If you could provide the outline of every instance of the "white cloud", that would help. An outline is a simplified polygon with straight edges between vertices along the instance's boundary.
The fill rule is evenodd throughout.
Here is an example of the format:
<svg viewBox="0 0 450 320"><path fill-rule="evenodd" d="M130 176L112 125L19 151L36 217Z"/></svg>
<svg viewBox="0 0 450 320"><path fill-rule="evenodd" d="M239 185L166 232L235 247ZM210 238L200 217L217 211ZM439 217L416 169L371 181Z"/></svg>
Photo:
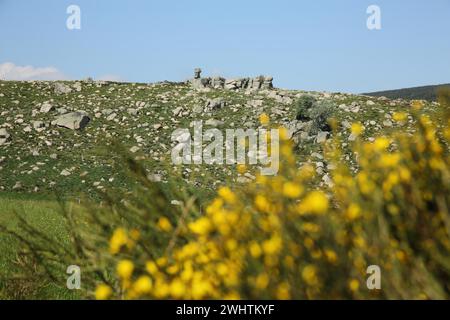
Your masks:
<svg viewBox="0 0 450 320"><path fill-rule="evenodd" d="M22 66L18 66L11 62L7 62L0 65L0 78L7 80L16 80L20 81L27 80L66 80L69 78L60 71L54 67L44 67Z"/></svg>

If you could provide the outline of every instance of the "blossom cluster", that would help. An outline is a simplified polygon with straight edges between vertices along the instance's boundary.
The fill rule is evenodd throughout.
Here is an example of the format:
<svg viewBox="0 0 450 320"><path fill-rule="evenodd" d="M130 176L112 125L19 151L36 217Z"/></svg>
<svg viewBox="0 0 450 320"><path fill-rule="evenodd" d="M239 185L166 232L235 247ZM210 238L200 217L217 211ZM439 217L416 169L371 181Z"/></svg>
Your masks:
<svg viewBox="0 0 450 320"><path fill-rule="evenodd" d="M437 299L450 297L450 287L446 281L450 276L450 165L449 161L450 119L445 117L438 124L421 112L422 103L414 101L410 110L394 115L398 130L369 142L362 139L364 127L356 122L350 128L352 135L361 137L352 144L352 154L358 163L356 170L343 161L344 155L338 136L325 146L326 161L335 168L332 173L332 187L319 189L315 183L315 171L308 163L299 166L285 128L281 128L282 143L280 147L281 161L279 175L271 177L260 176L244 187L223 186L218 190L217 195L201 213L178 220L161 215L156 222L157 231L171 239L170 246L157 256L143 253L133 254L139 247L139 231L119 228L111 235L109 252L115 259L115 283L111 285L99 284L95 292L96 299L122 298L131 299L147 298L160 299L329 299L388 298ZM367 276L366 271L369 265L379 265L382 271L382 290L369 290L366 285ZM261 125L271 125L267 115L261 115ZM407 132L402 127L409 120L415 129ZM241 165L237 170L244 172L249 169Z"/></svg>

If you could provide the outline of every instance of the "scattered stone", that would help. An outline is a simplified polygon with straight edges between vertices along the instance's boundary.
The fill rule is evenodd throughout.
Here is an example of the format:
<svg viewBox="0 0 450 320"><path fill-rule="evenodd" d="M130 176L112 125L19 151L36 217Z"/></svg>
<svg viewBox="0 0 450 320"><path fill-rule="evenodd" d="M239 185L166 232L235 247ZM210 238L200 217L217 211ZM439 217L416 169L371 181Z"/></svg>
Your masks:
<svg viewBox="0 0 450 320"><path fill-rule="evenodd" d="M243 176L239 176L238 178L237 176L236 182L241 184L248 183L252 181L250 178Z"/></svg>
<svg viewBox="0 0 450 320"><path fill-rule="evenodd" d="M109 116L107 116L106 120L109 121L110 121L114 120L117 116L117 114L115 113L110 114Z"/></svg>
<svg viewBox="0 0 450 320"><path fill-rule="evenodd" d="M5 144L11 140L11 136L6 129L2 128L0 128L0 146Z"/></svg>
<svg viewBox="0 0 450 320"><path fill-rule="evenodd" d="M130 148L130 152L133 153L135 153L139 151L141 149L137 146L134 146Z"/></svg>
<svg viewBox="0 0 450 320"><path fill-rule="evenodd" d="M45 103L41 106L40 111L42 113L48 113L56 109L55 108L55 107L48 103Z"/></svg>
<svg viewBox="0 0 450 320"><path fill-rule="evenodd" d="M60 94L64 94L71 93L72 91L72 89L68 86L62 83L58 82L57 81L54 85L54 92L59 95Z"/></svg>
<svg viewBox="0 0 450 320"><path fill-rule="evenodd" d="M172 112L174 116L179 116L183 110L183 109L182 107L179 107L175 108Z"/></svg>
<svg viewBox="0 0 450 320"><path fill-rule="evenodd" d="M39 130L40 129L45 128L45 123L41 121L33 121L33 127L35 130Z"/></svg>
<svg viewBox="0 0 450 320"><path fill-rule="evenodd" d="M19 182L16 182L12 189L14 190L18 190L23 188L23 187L22 183L18 181Z"/></svg>
<svg viewBox="0 0 450 320"><path fill-rule="evenodd" d="M114 110L112 109L107 108L109 109L104 109L100 112L105 116L108 116L114 113Z"/></svg>
<svg viewBox="0 0 450 320"><path fill-rule="evenodd" d="M393 125L393 124L390 120L387 120L383 121L383 126L388 127L392 127Z"/></svg>
<svg viewBox="0 0 450 320"><path fill-rule="evenodd" d="M173 140L182 143L186 143L190 141L191 137L191 136L189 132L180 132L179 134L173 137Z"/></svg>
<svg viewBox="0 0 450 320"><path fill-rule="evenodd" d="M183 202L176 200L172 200L171 203L172 205L177 206L183 206Z"/></svg>
<svg viewBox="0 0 450 320"><path fill-rule="evenodd" d="M324 157L320 154L316 152L313 152L312 154L311 152L311 156L312 158L316 158L322 160L323 158Z"/></svg>
<svg viewBox="0 0 450 320"><path fill-rule="evenodd" d="M162 180L162 176L159 174L150 174L148 177L149 181L154 182L161 182Z"/></svg>
<svg viewBox="0 0 450 320"><path fill-rule="evenodd" d="M350 129L351 127L351 123L349 121L345 120L343 122L342 120L341 126L345 129Z"/></svg>
<svg viewBox="0 0 450 320"><path fill-rule="evenodd" d="M59 174L66 177L71 175L71 172L69 170L65 169Z"/></svg>
<svg viewBox="0 0 450 320"><path fill-rule="evenodd" d="M320 144L321 143L323 143L328 140L327 139L329 134L328 132L319 132L317 135L316 142Z"/></svg>
<svg viewBox="0 0 450 320"><path fill-rule="evenodd" d="M63 114L68 113L68 110L66 108L62 107L57 109L58 114Z"/></svg>
<svg viewBox="0 0 450 320"><path fill-rule="evenodd" d="M334 184L332 180L328 174L325 174L322 178L322 180L326 186L330 187L330 188L334 186Z"/></svg>
<svg viewBox="0 0 450 320"><path fill-rule="evenodd" d="M130 115L135 116L137 116L139 112L137 109L133 108L129 108L127 111Z"/></svg>
<svg viewBox="0 0 450 320"><path fill-rule="evenodd" d="M224 99L222 98L214 98L216 99L211 99L207 101L207 103L205 107L205 109L212 111L215 110L220 109L226 106L226 103Z"/></svg>
<svg viewBox="0 0 450 320"><path fill-rule="evenodd" d="M202 113L203 111L203 107L200 105L195 105L193 108L193 112L197 114Z"/></svg>

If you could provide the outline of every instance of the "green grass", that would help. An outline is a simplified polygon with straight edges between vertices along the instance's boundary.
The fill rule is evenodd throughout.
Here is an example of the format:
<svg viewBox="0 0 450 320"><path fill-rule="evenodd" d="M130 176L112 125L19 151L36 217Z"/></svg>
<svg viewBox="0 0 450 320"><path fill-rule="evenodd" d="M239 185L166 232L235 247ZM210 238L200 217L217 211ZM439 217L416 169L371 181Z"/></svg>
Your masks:
<svg viewBox="0 0 450 320"><path fill-rule="evenodd" d="M73 299L77 297L77 293L69 290L65 287L65 283L58 284L54 283L42 283L39 278L19 281L12 280L15 274L23 263L23 259L18 254L20 248L17 240L10 235L0 234L0 249L2 253L0 256L0 299ZM20 196L19 195L0 195L0 224L14 231L18 231L18 221L17 214L21 214L29 224L43 232L49 237L57 241L68 241L67 235L64 228L64 221L60 214L58 202L46 199L36 196Z"/></svg>

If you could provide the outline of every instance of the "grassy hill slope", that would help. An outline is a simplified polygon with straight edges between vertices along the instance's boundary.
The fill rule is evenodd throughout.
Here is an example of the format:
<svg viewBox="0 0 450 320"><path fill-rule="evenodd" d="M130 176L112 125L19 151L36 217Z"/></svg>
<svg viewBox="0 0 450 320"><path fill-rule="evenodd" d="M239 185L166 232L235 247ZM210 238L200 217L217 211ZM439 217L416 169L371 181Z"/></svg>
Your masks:
<svg viewBox="0 0 450 320"><path fill-rule="evenodd" d="M0 192L17 193L69 194L74 197L80 193L89 193L107 188L127 188L127 184L116 162L117 156L108 146L112 140L118 141L146 164L149 176L165 182L175 179L187 187L195 188L196 192L213 190L226 181L241 182L254 179L257 166L240 176L232 165L189 165L172 167L170 155L173 145L171 135L178 128L191 128L192 122L203 120L204 130L215 127L224 132L228 128L258 129L260 125L258 119L262 113L268 113L272 123L286 126L294 131L298 141L297 152L299 165L303 162L310 161L310 155L322 153L322 145L315 143L317 137L301 131L302 123L296 120L296 100L307 92L275 89L268 91L193 90L187 83L166 83L148 84L101 82L14 82L0 81L0 128L6 129L10 135L10 142L0 146ZM395 124L392 118L394 112L409 108L409 101L401 100L393 102L384 98L373 98L347 94L310 92L317 100L331 100L334 106L333 116L338 122L341 136L346 140L350 136L349 125L357 120L364 124L367 139L390 130ZM71 130L50 124L61 114L82 109L92 119L84 130ZM221 98L225 103L224 107L214 110L206 108L208 100ZM434 113L437 103L426 104L424 111ZM51 110L47 112L41 110L44 105L51 105ZM35 129L36 121L43 122L42 128ZM321 177L327 174L326 166L320 173ZM62 94L58 88L62 85L66 90Z"/></svg>

